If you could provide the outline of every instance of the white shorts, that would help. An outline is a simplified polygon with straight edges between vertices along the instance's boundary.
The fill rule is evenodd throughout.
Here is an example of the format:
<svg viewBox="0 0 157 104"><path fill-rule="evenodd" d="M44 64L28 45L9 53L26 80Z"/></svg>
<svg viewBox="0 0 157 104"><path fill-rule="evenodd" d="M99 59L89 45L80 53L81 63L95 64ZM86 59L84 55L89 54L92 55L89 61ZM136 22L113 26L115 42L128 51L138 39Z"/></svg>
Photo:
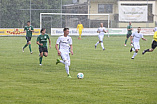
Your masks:
<svg viewBox="0 0 157 104"><path fill-rule="evenodd" d="M139 42L134 42L133 45L135 49L140 49L140 45Z"/></svg>
<svg viewBox="0 0 157 104"><path fill-rule="evenodd" d="M61 52L61 57L63 61L69 61L70 63L70 57L69 52Z"/></svg>
<svg viewBox="0 0 157 104"><path fill-rule="evenodd" d="M103 41L104 35L98 35L99 41Z"/></svg>

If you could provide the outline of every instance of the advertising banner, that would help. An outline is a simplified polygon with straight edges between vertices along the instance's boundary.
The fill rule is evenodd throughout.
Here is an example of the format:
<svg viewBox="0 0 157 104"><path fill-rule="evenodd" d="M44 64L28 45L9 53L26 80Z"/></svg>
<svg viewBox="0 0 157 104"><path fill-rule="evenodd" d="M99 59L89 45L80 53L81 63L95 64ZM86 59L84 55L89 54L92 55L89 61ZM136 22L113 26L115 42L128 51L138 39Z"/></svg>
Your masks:
<svg viewBox="0 0 157 104"><path fill-rule="evenodd" d="M119 21L147 21L147 17L148 15L147 10L148 12L147 7L148 6L120 6L119 9Z"/></svg>
<svg viewBox="0 0 157 104"><path fill-rule="evenodd" d="M109 31L108 30L107 28L107 33L103 34L106 35L108 35L108 31L109 33L109 35L118 35L116 36L125 35L127 34L127 29L125 28L109 28ZM98 32L97 34L97 28L84 28L82 31L82 36L95 36L99 34ZM63 28L51 28L51 36L56 36L63 35ZM141 33L143 33L145 35L153 35L154 34L153 29L154 28L143 28L141 29ZM75 29L77 28L70 28L69 31L69 35L74 36L78 36L79 34L77 30ZM132 32L136 32L137 30L135 27Z"/></svg>
<svg viewBox="0 0 157 104"><path fill-rule="evenodd" d="M23 28L0 28L0 36L25 36L26 34ZM38 28L34 28L34 32L32 34L33 36L40 35L40 29Z"/></svg>

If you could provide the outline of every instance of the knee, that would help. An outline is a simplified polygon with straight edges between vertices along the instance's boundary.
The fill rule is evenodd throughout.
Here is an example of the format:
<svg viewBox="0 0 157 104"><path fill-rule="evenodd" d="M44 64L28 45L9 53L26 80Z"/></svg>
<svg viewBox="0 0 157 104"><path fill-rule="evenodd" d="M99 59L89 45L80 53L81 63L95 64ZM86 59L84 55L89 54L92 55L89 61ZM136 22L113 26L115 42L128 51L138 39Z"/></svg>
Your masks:
<svg viewBox="0 0 157 104"><path fill-rule="evenodd" d="M150 49L150 53L151 52L155 49Z"/></svg>
<svg viewBox="0 0 157 104"><path fill-rule="evenodd" d="M46 53L43 55L46 57L49 55Z"/></svg>
<svg viewBox="0 0 157 104"><path fill-rule="evenodd" d="M135 52L138 53L138 49L136 49Z"/></svg>
<svg viewBox="0 0 157 104"><path fill-rule="evenodd" d="M28 44L31 44L31 41L29 41Z"/></svg>

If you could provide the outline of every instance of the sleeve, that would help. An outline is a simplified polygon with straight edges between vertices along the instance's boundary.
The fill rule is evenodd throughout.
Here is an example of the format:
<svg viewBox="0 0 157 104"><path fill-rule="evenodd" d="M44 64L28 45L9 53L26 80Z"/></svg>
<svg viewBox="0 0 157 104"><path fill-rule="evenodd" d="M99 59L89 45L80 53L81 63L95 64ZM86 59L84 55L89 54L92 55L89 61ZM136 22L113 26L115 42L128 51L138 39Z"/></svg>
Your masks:
<svg viewBox="0 0 157 104"><path fill-rule="evenodd" d="M77 28L78 30L78 26L77 24Z"/></svg>
<svg viewBox="0 0 157 104"><path fill-rule="evenodd" d="M56 44L59 44L60 42L60 37L59 37L56 42Z"/></svg>
<svg viewBox="0 0 157 104"><path fill-rule="evenodd" d="M26 27L24 27L24 32L26 29Z"/></svg>
<svg viewBox="0 0 157 104"><path fill-rule="evenodd" d="M39 40L39 35L37 38L37 43Z"/></svg>
<svg viewBox="0 0 157 104"><path fill-rule="evenodd" d="M70 38L70 45L72 45L72 38Z"/></svg>

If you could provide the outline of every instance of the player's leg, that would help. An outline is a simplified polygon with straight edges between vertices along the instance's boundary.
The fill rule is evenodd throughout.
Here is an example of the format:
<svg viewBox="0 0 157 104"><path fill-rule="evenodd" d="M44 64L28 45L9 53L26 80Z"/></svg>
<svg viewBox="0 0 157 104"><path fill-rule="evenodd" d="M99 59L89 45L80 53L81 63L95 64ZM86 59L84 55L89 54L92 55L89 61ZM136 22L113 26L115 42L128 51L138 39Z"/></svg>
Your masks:
<svg viewBox="0 0 157 104"><path fill-rule="evenodd" d="M39 50L40 54L39 61L39 65L42 65L43 51L43 48L40 47Z"/></svg>
<svg viewBox="0 0 157 104"><path fill-rule="evenodd" d="M28 46L28 41L29 43L28 37L26 37L27 42L22 49L24 53L24 49Z"/></svg>
<svg viewBox="0 0 157 104"><path fill-rule="evenodd" d="M101 35L99 39L99 43L101 43L101 46L104 51L105 49L103 43L103 41L104 35Z"/></svg>
<svg viewBox="0 0 157 104"><path fill-rule="evenodd" d="M129 38L129 33L128 35L127 33L125 42L124 46L126 46L128 38Z"/></svg>
<svg viewBox="0 0 157 104"><path fill-rule="evenodd" d="M48 51L47 47L45 48L43 48L43 56L47 57L48 55Z"/></svg>
<svg viewBox="0 0 157 104"><path fill-rule="evenodd" d="M70 57L68 52L66 55L67 60L65 60L65 67L68 77L71 78L69 70L70 62Z"/></svg>
<svg viewBox="0 0 157 104"><path fill-rule="evenodd" d="M29 38L28 41L29 39L28 45L29 43L29 48L31 55L33 53L31 47L31 37L27 37Z"/></svg>
<svg viewBox="0 0 157 104"><path fill-rule="evenodd" d="M151 49L146 49L142 52L143 56L146 52L152 52L157 46L157 42L155 41L153 41L152 44Z"/></svg>
<svg viewBox="0 0 157 104"><path fill-rule="evenodd" d="M101 37L102 36L98 35L99 40L95 45L95 49L99 43L101 43L100 39Z"/></svg>
<svg viewBox="0 0 157 104"><path fill-rule="evenodd" d="M79 39L81 39L82 30L80 30L79 33Z"/></svg>
<svg viewBox="0 0 157 104"><path fill-rule="evenodd" d="M140 47L139 43L134 43L134 46L135 50L134 54L131 59L134 59L138 52L140 48Z"/></svg>

